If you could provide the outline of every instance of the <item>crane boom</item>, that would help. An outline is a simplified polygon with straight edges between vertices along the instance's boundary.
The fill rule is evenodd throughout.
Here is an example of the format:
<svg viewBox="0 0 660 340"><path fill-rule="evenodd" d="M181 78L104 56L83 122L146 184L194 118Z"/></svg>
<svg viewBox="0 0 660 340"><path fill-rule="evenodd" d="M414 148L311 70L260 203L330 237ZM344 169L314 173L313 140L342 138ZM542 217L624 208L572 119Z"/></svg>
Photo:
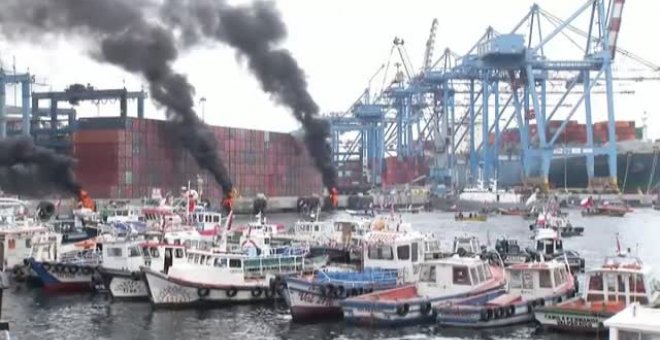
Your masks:
<svg viewBox="0 0 660 340"><path fill-rule="evenodd" d="M616 49L618 34L620 29L622 17L622 13L625 1L626 0L614 0L610 18L609 17L608 38L608 43L610 51L610 56L613 60L616 54Z"/></svg>
<svg viewBox="0 0 660 340"><path fill-rule="evenodd" d="M428 39L426 43L426 47L422 67L422 72L428 71L431 67L432 59L433 52L435 47L436 31L437 31L438 21L435 17L432 22Z"/></svg>

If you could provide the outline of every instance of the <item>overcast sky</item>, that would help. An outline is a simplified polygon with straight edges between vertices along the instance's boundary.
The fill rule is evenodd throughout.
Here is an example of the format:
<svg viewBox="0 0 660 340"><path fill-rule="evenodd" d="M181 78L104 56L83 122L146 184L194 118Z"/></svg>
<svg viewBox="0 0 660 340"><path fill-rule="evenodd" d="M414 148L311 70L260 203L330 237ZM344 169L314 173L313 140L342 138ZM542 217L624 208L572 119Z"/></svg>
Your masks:
<svg viewBox="0 0 660 340"><path fill-rule="evenodd" d="M311 93L324 112L345 111L363 91L370 77L387 60L394 36L402 37L414 67L420 67L431 21L438 17L439 23L435 52L436 59L447 46L460 54L465 53L490 24L499 32L508 32L525 14L534 2L526 0L492 1L486 0L439 1L335 0L278 0L277 4L288 26L289 36L284 46L290 49L307 75ZM216 47L192 52L183 56L175 67L187 75L196 89L197 97L206 97L205 119L212 124L284 131L294 130L298 126L285 109L277 105L261 91L255 79L228 48ZM0 57L5 68L10 68L14 57L19 71L30 70L44 86L37 86L34 90L60 90L72 83L89 83L98 88L112 88L126 86L130 91L142 87L143 81L111 66L98 64L87 57L79 41L55 41L37 46L28 43L12 44L0 40ZM660 2L653 0L626 1L618 45L660 65L660 50L657 46L655 33L660 32L660 21L656 19L660 9ZM622 86L636 91L635 95L615 96L617 119L641 120L642 112L648 111L650 136L660 138L660 118L656 107L660 81ZM568 18L584 1L536 1L543 8L561 18ZM564 56L569 48L558 44L556 49L545 51L550 56ZM78 108L84 115L97 115L97 106L89 105ZM150 104L147 108L147 117L163 117L162 113ZM619 67L640 69L641 65L622 59ZM117 112L117 105L100 109L105 116ZM596 121L606 118L603 110L596 104ZM8 91L8 104L13 104L13 91ZM136 106L130 105L130 114L134 114Z"/></svg>

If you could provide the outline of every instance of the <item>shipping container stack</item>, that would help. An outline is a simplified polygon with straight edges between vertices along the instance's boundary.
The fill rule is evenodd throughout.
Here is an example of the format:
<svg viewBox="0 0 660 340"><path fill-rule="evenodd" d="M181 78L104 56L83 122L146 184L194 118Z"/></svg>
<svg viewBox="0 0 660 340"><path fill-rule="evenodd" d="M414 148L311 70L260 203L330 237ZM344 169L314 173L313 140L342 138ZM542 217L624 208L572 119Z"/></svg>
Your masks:
<svg viewBox="0 0 660 340"><path fill-rule="evenodd" d="M428 162L425 157L389 157L385 159L385 165L382 180L384 186L390 186L409 183L421 176L429 173L429 167Z"/></svg>
<svg viewBox="0 0 660 340"><path fill-rule="evenodd" d="M220 200L222 195L220 187L207 171L201 171L189 152L185 150L168 122L156 120L128 118L93 118L81 123L78 131L74 133L74 156L79 160L76 171L79 179L93 196L101 198L139 198L148 196L153 188L160 188L164 192L176 193L190 181L193 186L197 186L197 176L202 177L204 194L210 200ZM306 150L288 134L226 127L209 127L218 142L218 153L228 169L232 180L241 197L252 197L259 193L263 193L270 197L289 196L297 197L323 193L321 178Z"/></svg>

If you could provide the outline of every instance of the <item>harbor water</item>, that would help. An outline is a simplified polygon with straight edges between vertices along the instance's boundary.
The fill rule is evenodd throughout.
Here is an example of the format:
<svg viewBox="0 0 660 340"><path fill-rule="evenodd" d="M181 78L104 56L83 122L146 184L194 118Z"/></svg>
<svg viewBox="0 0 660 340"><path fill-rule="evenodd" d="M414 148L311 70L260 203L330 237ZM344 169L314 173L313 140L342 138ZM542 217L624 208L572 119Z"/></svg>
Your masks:
<svg viewBox="0 0 660 340"><path fill-rule="evenodd" d="M568 335L540 331L532 324L497 329L477 331L445 328L433 325L392 328L368 328L346 325L340 321L298 324L293 322L283 302L273 305L243 305L210 310L154 310L149 303L131 302L114 302L103 295L80 294L64 295L49 295L36 288L15 286L4 292L3 319L9 320L13 339L193 339L401 339L562 339ZM570 210L569 217L575 226L584 226L584 236L564 239L564 248L578 251L587 259L587 268L599 265L604 257L616 252L616 233L620 233L622 246L628 248L653 267L657 276L660 263L660 212L649 209L638 209L622 218L602 217L581 217L579 210ZM422 232L433 232L449 244L454 236L469 234L478 236L483 244L493 246L497 237L504 236L517 239L522 247L531 246L529 222L517 216L490 216L487 222L455 222L452 214L434 212L404 215L404 219ZM269 215L270 222L289 224L298 219L294 214ZM607 340L606 333L595 337ZM581 339L573 334L569 334L571 339ZM592 335L582 339L595 339Z"/></svg>

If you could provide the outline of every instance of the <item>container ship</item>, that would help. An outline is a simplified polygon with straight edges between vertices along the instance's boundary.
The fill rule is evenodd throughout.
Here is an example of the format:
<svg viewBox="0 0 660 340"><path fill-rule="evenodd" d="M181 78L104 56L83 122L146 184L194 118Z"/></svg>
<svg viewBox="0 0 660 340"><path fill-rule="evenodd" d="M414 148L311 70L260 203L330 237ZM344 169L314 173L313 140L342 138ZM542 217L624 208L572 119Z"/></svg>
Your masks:
<svg viewBox="0 0 660 340"><path fill-rule="evenodd" d="M619 189L625 192L652 191L660 185L659 153L660 149L660 143L643 140L643 128L636 128L634 121L617 121L616 126L617 148L617 182ZM522 184L523 172L520 160L520 137L518 129L509 129L502 132L501 136L500 159L498 177L500 184L504 186L516 186ZM550 186L557 188L588 188L588 178L586 168L586 156L567 156L556 156L552 159L549 177ZM584 124L579 124L575 121L569 121L564 132L559 138L560 143L568 147L586 143L586 129ZM593 124L594 144L603 144L607 142L607 121ZM599 178L608 176L607 156L600 155L595 157L594 164L594 175ZM563 121L550 121L548 125L548 136L555 133ZM534 136L537 132L536 124L530 124L530 133ZM490 135L491 145L495 136Z"/></svg>

